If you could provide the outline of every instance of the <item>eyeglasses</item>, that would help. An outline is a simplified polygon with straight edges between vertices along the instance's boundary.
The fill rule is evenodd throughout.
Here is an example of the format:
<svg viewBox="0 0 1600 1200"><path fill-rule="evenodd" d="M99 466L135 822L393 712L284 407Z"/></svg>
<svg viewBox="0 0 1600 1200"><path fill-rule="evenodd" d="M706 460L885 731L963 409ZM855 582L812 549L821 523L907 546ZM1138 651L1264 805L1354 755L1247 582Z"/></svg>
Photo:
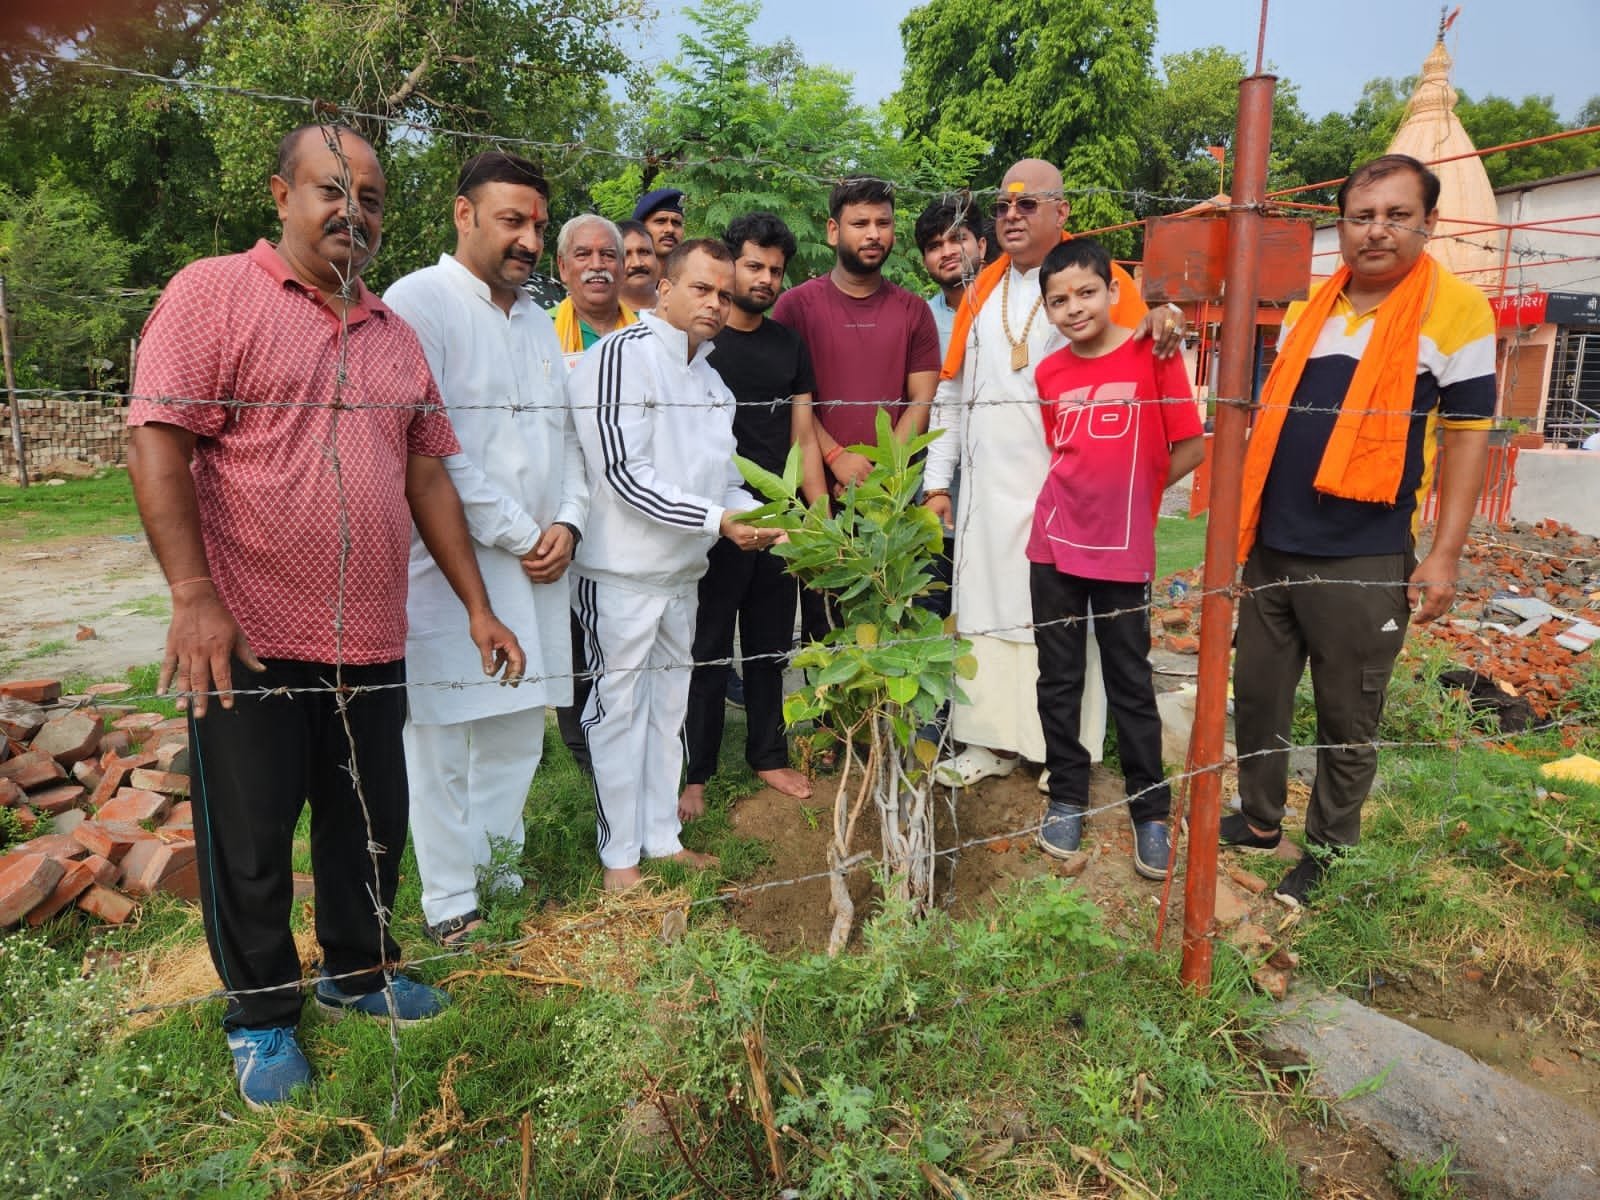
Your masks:
<svg viewBox="0 0 1600 1200"><path fill-rule="evenodd" d="M1014 207L1018 216L1024 218L1031 217L1039 211L1040 206L1048 200L1057 198L1052 196L1022 195L1013 197L1001 196L996 198L992 207L992 214L997 219L1007 216Z"/></svg>

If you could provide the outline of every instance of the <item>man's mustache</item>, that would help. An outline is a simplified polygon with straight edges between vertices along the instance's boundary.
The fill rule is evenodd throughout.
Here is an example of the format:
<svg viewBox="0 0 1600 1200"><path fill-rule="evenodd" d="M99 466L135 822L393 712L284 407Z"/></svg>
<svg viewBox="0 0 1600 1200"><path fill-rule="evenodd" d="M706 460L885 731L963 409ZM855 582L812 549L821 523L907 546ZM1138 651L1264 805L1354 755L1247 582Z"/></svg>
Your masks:
<svg viewBox="0 0 1600 1200"><path fill-rule="evenodd" d="M649 266L639 265L627 268L626 273L627 278L631 279L637 276L651 277L654 273Z"/></svg>
<svg viewBox="0 0 1600 1200"><path fill-rule="evenodd" d="M513 247L505 253L506 260L513 260L531 266L537 265L537 256L519 247Z"/></svg>
<svg viewBox="0 0 1600 1200"><path fill-rule="evenodd" d="M354 243L366 248L370 243L368 227L363 223L353 223L344 217L332 217L324 225L322 231L325 237L341 233L348 233Z"/></svg>
<svg viewBox="0 0 1600 1200"><path fill-rule="evenodd" d="M612 271L605 269L599 269L584 272L579 280L583 283L600 282L608 284L615 282L615 276Z"/></svg>

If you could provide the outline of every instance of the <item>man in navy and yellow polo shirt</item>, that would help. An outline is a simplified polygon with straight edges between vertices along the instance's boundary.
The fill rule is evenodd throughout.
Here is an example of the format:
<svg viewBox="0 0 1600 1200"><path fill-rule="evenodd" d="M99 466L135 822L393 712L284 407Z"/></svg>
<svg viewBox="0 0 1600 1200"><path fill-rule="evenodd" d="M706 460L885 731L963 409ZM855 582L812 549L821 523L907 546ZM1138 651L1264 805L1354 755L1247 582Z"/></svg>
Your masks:
<svg viewBox="0 0 1600 1200"><path fill-rule="evenodd" d="M1265 387L1245 459L1240 545L1246 594L1240 605L1234 683L1241 811L1222 820L1223 844L1270 851L1281 841L1295 690L1309 658L1315 695L1318 745L1316 776L1306 817L1307 854L1279 883L1275 896L1297 908L1319 882L1328 858L1359 842L1361 809L1376 774L1376 734L1390 675L1409 623L1426 623L1453 604L1459 561L1486 465L1487 433L1495 410L1494 323L1486 298L1425 254L1438 215L1439 180L1416 159L1389 154L1354 170L1339 194L1341 269L1287 314L1281 351ZM1420 503L1430 488L1441 428L1444 452L1437 523L1429 553L1416 563L1415 536Z"/></svg>

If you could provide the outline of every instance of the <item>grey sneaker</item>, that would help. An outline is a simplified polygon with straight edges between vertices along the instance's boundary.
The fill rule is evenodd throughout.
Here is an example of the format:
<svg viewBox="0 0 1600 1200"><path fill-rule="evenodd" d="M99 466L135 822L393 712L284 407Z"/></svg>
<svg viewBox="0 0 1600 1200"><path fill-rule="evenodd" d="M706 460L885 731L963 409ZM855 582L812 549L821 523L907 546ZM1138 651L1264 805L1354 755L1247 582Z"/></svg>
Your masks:
<svg viewBox="0 0 1600 1200"><path fill-rule="evenodd" d="M1136 873L1147 879L1160 880L1165 878L1170 860L1171 848L1166 823L1158 820L1134 821L1130 817L1133 833L1133 863Z"/></svg>
<svg viewBox="0 0 1600 1200"><path fill-rule="evenodd" d="M1079 852L1086 809L1051 801L1048 807L1037 836L1037 845L1047 854L1060 859L1066 859Z"/></svg>

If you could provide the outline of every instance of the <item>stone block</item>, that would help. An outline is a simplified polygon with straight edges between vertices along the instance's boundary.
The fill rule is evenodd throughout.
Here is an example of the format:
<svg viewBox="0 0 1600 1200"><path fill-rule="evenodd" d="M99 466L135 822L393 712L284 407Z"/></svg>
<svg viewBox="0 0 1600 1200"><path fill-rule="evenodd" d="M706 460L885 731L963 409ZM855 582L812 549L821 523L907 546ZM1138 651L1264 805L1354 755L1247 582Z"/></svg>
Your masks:
<svg viewBox="0 0 1600 1200"><path fill-rule="evenodd" d="M132 739L126 731L112 729L103 734L101 742L102 762L108 757L126 755L132 747Z"/></svg>
<svg viewBox="0 0 1600 1200"><path fill-rule="evenodd" d="M78 783L67 783L39 790L28 796L28 803L38 814L54 816L74 808L81 802L85 794L84 788Z"/></svg>
<svg viewBox="0 0 1600 1200"><path fill-rule="evenodd" d="M89 712L78 711L54 718L42 727L32 741L31 748L48 754L62 765L67 767L92 757L97 753L103 729L98 717Z"/></svg>
<svg viewBox="0 0 1600 1200"><path fill-rule="evenodd" d="M136 907L134 900L106 886L94 884L78 898L77 907L95 917L110 924L123 924L133 913Z"/></svg>
<svg viewBox="0 0 1600 1200"><path fill-rule="evenodd" d="M31 749L5 762L0 764L0 778L9 779L25 791L37 788L66 777L66 772L51 755Z"/></svg>
<svg viewBox="0 0 1600 1200"><path fill-rule="evenodd" d="M20 847L25 853L35 853L65 861L84 857L87 851L73 834L44 833L29 840Z"/></svg>
<svg viewBox="0 0 1600 1200"><path fill-rule="evenodd" d="M88 819L88 814L81 809L75 807L56 814L51 819L49 825L49 832L59 835L68 835L78 826Z"/></svg>
<svg viewBox="0 0 1600 1200"><path fill-rule="evenodd" d="M37 705L52 703L61 697L61 684L59 680L47 679L35 679L33 680L15 680L0 682L0 695L7 696Z"/></svg>
<svg viewBox="0 0 1600 1200"><path fill-rule="evenodd" d="M27 742L42 728L47 719L45 712L37 706L26 701L9 697L0 697L0 736L21 742Z"/></svg>
<svg viewBox="0 0 1600 1200"><path fill-rule="evenodd" d="M119 864L133 846L140 842L157 840L153 834L137 825L124 822L104 822L92 820L79 825L71 835L83 850L100 856Z"/></svg>
<svg viewBox="0 0 1600 1200"><path fill-rule="evenodd" d="M80 861L90 870L93 883L108 887L114 886L120 876L119 866L111 861L100 856L90 854Z"/></svg>
<svg viewBox="0 0 1600 1200"><path fill-rule="evenodd" d="M75 902L80 895L95 883L93 872L84 862L67 863L60 879L47 897L27 914L27 923L33 927L38 927L59 914Z"/></svg>
<svg viewBox="0 0 1600 1200"><path fill-rule="evenodd" d="M47 898L61 879L66 869L62 863L42 854L27 854L8 862L0 872L0 927L8 928L17 924L33 909Z"/></svg>
<svg viewBox="0 0 1600 1200"><path fill-rule="evenodd" d="M71 775L91 793L97 788L104 777L96 761L84 760L72 764Z"/></svg>
<svg viewBox="0 0 1600 1200"><path fill-rule="evenodd" d="M125 787L95 813L96 819L102 822L123 822L141 825L147 822L156 823L162 822L171 808L171 799L162 794L142 789Z"/></svg>
<svg viewBox="0 0 1600 1200"><path fill-rule="evenodd" d="M131 895L138 897L148 896L158 890L167 890L162 886L168 879L177 876L195 863L195 849L192 843L184 842L166 843L142 843L132 848L122 864L122 889Z"/></svg>
<svg viewBox="0 0 1600 1200"><path fill-rule="evenodd" d="M128 780L129 786L170 795L187 797L190 793L190 776L146 768L136 768L131 773Z"/></svg>

